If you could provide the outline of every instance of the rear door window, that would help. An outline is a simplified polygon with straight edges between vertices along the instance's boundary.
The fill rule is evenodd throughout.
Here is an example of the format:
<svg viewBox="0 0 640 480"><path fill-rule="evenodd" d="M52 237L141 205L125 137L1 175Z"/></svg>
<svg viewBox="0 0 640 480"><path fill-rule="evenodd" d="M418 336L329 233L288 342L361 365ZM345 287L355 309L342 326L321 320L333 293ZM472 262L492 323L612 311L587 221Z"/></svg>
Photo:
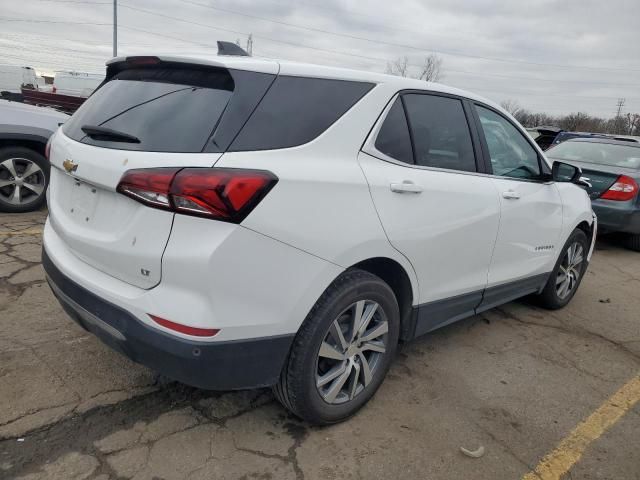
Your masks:
<svg viewBox="0 0 640 480"><path fill-rule="evenodd" d="M413 141L415 162L417 165L470 172L476 171L476 164L472 140L464 109L461 100L449 97L426 94L404 94L403 98Z"/></svg>
<svg viewBox="0 0 640 480"><path fill-rule="evenodd" d="M234 91L234 82L227 70L192 71L168 69L135 69L122 71L95 92L63 127L65 134L74 140L103 147L131 150L170 152L201 152L212 134ZM88 137L81 129L85 126L104 127L139 138L139 143L105 141Z"/></svg>
<svg viewBox="0 0 640 480"><path fill-rule="evenodd" d="M370 83L302 77L278 76L273 84L230 147L229 151L248 151L287 148L304 144L316 138L326 130L366 94L374 85Z"/></svg>

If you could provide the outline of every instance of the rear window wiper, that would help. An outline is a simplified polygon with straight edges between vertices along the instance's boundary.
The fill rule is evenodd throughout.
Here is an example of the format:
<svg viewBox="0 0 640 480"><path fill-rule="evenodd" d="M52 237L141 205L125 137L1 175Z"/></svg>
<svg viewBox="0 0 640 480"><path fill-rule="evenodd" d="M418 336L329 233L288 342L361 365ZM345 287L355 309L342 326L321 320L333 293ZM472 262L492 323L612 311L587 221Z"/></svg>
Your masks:
<svg viewBox="0 0 640 480"><path fill-rule="evenodd" d="M85 125L80 128L86 135L95 140L96 140L131 143L140 143L140 139L132 135L104 127L100 126Z"/></svg>

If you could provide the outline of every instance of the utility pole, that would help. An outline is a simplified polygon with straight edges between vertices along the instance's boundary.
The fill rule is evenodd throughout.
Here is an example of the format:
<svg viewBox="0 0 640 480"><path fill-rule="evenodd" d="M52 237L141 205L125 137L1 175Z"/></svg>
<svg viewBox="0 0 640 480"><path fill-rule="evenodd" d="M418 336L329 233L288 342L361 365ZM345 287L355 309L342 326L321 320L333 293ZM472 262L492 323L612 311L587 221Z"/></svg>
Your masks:
<svg viewBox="0 0 640 480"><path fill-rule="evenodd" d="M625 98L619 98L617 104L617 113L616 117L620 117L623 106L624 107L626 100Z"/></svg>
<svg viewBox="0 0 640 480"><path fill-rule="evenodd" d="M113 0L113 57L117 57L117 0Z"/></svg>
<svg viewBox="0 0 640 480"><path fill-rule="evenodd" d="M615 129L614 133L617 134L621 133L622 130L621 119L622 108L624 107L626 100L625 98L619 98L617 102L617 112L615 120Z"/></svg>
<svg viewBox="0 0 640 480"><path fill-rule="evenodd" d="M253 41L252 33L250 33L247 39L247 46L246 50L247 52L250 56L252 55Z"/></svg>

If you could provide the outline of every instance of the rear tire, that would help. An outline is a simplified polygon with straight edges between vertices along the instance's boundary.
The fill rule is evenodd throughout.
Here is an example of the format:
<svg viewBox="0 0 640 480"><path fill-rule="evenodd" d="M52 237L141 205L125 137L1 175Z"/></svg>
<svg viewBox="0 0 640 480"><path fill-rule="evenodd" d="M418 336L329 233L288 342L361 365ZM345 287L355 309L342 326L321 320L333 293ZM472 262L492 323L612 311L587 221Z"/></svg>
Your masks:
<svg viewBox="0 0 640 480"><path fill-rule="evenodd" d="M306 317L295 338L278 383L273 388L275 395L282 404L294 414L312 424L325 425L340 422L355 414L373 396L385 377L396 351L400 325L399 308L395 295L389 286L377 276L364 271L354 269L344 272L325 291Z"/></svg>
<svg viewBox="0 0 640 480"><path fill-rule="evenodd" d="M626 248L636 251L640 252L640 234L628 234L625 239L625 244Z"/></svg>
<svg viewBox="0 0 640 480"><path fill-rule="evenodd" d="M542 307L553 310L562 308L568 304L575 294L581 282L588 265L587 257L589 249L589 242L587 236L582 230L575 229L563 247L560 255L552 272L543 290L537 297L538 302Z"/></svg>
<svg viewBox="0 0 640 480"><path fill-rule="evenodd" d="M18 213L35 210L41 207L46 200L46 191L49 181L50 164L40 153L28 148L17 147L7 147L0 149L0 212ZM18 194L14 195L17 188Z"/></svg>

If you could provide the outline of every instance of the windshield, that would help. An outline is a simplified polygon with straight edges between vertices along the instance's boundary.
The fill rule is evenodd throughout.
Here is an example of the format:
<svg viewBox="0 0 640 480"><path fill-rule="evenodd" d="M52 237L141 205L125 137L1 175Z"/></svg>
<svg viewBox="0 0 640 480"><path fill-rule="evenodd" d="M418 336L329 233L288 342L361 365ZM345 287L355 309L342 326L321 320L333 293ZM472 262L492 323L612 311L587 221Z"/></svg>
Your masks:
<svg viewBox="0 0 640 480"><path fill-rule="evenodd" d="M640 148L631 146L603 143L568 141L554 147L548 151L548 156L557 160L583 162L603 165L623 167L627 168L640 169Z"/></svg>

